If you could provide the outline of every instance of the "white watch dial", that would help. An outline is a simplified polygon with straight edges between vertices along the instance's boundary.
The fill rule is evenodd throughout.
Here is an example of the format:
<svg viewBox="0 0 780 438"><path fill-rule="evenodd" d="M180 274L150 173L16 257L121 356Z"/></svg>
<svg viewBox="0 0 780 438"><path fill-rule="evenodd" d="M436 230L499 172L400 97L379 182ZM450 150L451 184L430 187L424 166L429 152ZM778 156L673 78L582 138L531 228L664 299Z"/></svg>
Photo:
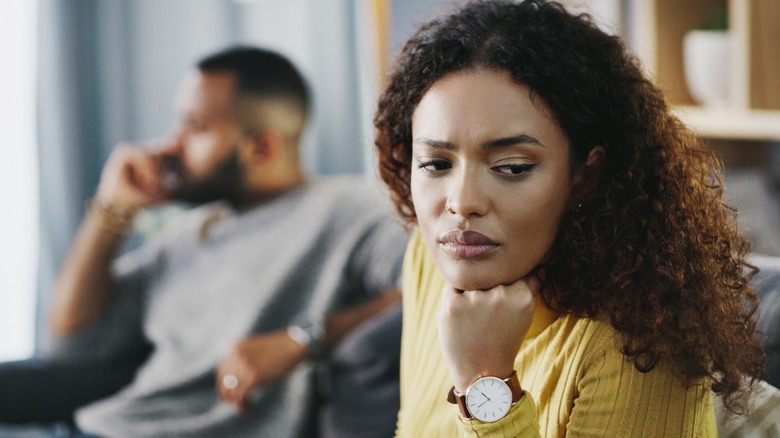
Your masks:
<svg viewBox="0 0 780 438"><path fill-rule="evenodd" d="M495 377L482 377L475 382L467 389L466 396L466 402L468 410L474 418L484 422L494 422L504 417L508 412L512 403L512 394L508 385L502 380Z"/></svg>

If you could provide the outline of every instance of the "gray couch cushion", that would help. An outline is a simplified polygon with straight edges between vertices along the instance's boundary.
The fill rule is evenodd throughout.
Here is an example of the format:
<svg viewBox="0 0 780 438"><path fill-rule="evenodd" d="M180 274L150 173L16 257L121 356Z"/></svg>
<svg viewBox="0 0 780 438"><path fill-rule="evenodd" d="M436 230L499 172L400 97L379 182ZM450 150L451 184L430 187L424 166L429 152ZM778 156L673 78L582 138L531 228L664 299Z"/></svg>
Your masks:
<svg viewBox="0 0 780 438"><path fill-rule="evenodd" d="M780 387L780 257L775 257L755 255L749 260L761 270L753 280L752 284L760 299L760 312L758 322L758 330L765 335L763 342L767 357L766 367L767 371L766 380L775 387Z"/></svg>
<svg viewBox="0 0 780 438"><path fill-rule="evenodd" d="M400 402L399 381L400 351L402 318L401 305L388 309L357 327L332 351L328 367L322 370L320 377L321 392L325 399L320 415L319 434L320 438L380 438L393 436Z"/></svg>

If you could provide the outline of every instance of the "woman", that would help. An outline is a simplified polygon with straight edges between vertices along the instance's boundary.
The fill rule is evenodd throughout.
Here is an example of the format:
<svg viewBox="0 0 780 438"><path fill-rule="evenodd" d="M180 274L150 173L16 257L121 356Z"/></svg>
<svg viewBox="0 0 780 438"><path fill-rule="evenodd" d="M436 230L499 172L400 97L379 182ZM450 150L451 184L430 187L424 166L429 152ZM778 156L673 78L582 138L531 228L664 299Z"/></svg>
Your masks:
<svg viewBox="0 0 780 438"><path fill-rule="evenodd" d="M420 230L408 247L404 275L404 319L399 436L566 436L715 436L712 391L731 409L739 412L744 376L759 376L764 359L756 340L754 313L758 304L745 276L748 244L738 235L732 212L721 202L720 164L672 114L658 89L644 76L618 39L602 33L585 17L570 16L559 5L530 0L520 4L507 1L479 1L425 25L406 43L379 103L375 122L381 174L401 215Z"/></svg>

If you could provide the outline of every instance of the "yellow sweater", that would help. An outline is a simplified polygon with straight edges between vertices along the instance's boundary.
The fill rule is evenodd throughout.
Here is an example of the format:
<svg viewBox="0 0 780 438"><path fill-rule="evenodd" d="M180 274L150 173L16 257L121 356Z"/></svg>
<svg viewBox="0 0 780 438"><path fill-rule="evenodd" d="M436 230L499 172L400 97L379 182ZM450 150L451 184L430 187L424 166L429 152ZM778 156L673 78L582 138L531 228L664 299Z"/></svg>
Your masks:
<svg viewBox="0 0 780 438"><path fill-rule="evenodd" d="M514 364L525 394L503 419L494 423L482 423L476 420L469 421L462 418L457 407L445 401L452 383L439 348L436 315L445 281L435 266L417 232L409 244L404 263L403 333L401 367L401 405L396 436L404 438L474 436L504 437L535 436L548 437L579 436L602 437L704 437L717 436L713 404L707 382L701 381L687 388L665 365L658 366L649 373L640 373L619 352L620 337L608 322L557 315L538 303L530 328Z"/></svg>

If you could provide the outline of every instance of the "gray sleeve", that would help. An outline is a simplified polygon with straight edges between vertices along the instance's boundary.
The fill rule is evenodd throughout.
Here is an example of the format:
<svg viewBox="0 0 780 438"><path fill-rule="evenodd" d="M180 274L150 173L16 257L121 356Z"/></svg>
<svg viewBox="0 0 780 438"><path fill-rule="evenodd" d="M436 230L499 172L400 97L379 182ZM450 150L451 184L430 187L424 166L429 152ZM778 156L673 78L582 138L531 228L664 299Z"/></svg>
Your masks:
<svg viewBox="0 0 780 438"><path fill-rule="evenodd" d="M68 337L55 339L52 343L49 356L64 359L93 360L91 359L110 360L135 354L148 348L142 329L142 324L149 281L154 275L160 262L161 254L158 247L148 245L117 258L113 266L113 275L112 300L103 316L93 324Z"/></svg>
<svg viewBox="0 0 780 438"><path fill-rule="evenodd" d="M392 287L397 287L400 291L402 262L409 236L398 219L389 215L380 219L367 230L355 249L352 255L349 268L351 276L368 296L375 296Z"/></svg>

